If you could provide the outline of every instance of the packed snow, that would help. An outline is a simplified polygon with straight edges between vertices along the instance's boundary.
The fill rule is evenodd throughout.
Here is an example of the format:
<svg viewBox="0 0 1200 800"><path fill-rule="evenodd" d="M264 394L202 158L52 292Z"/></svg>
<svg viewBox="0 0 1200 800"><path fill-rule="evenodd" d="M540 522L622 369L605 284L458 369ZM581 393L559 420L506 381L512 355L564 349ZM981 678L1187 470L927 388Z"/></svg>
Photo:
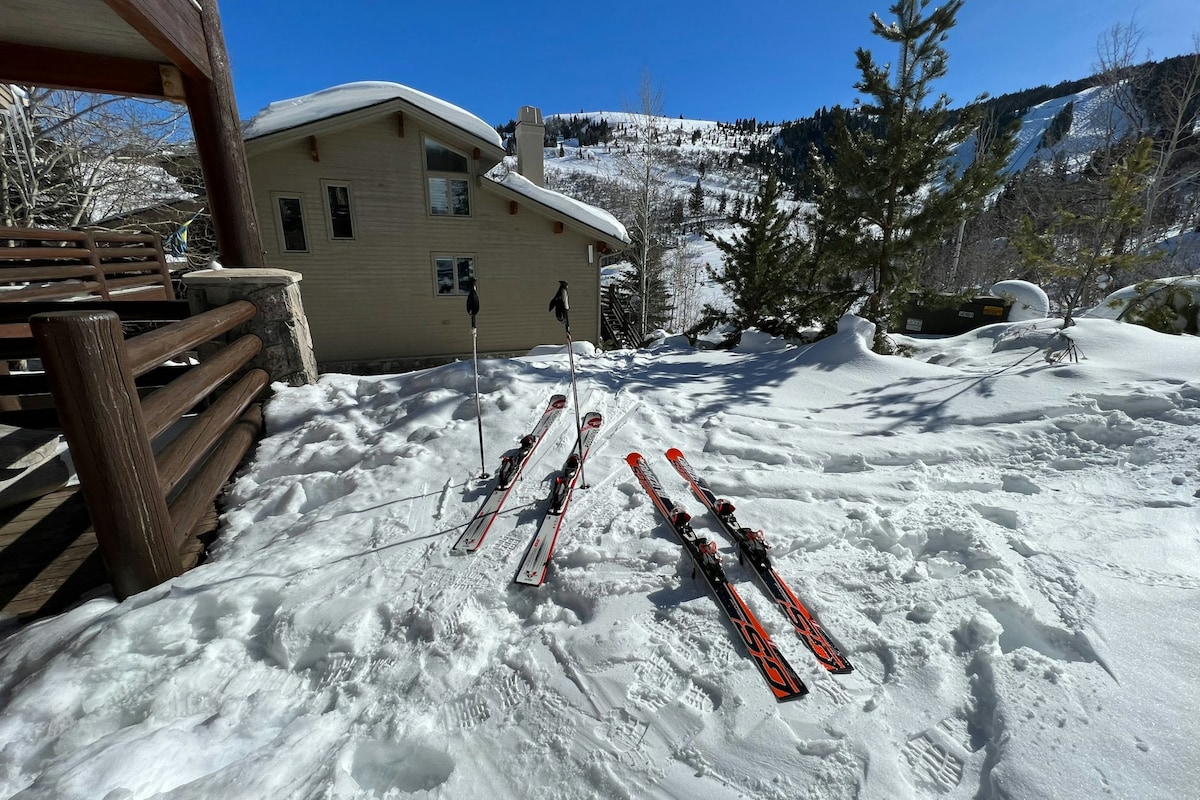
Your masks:
<svg viewBox="0 0 1200 800"><path fill-rule="evenodd" d="M577 351L580 408L605 415L544 587L529 590L510 581L572 440L573 412L559 417L478 553L455 557L448 551L484 496L470 362L390 377L323 376L318 385L275 389L265 438L227 496L222 535L208 564L120 604L99 596L60 616L11 632L0 644L0 796L27 798L641 798L716 799L1193 797L1200 775L1195 667L1200 654L1200 340L1087 317L1069 331L1081 360L1053 362L1066 343L1054 320L995 324L955 338L907 338L911 359L870 353L871 325L848 316L835 336L803 348L748 335L744 351L694 351L673 338L648 351ZM702 534L718 539L731 580L812 691L799 701L777 703L623 459L641 451ZM847 653L856 671L838 676L823 671L662 456L678 446L747 524L764 530L778 571ZM483 418L489 468L533 426L552 393L571 394L566 350L550 346L528 357L480 362Z"/></svg>

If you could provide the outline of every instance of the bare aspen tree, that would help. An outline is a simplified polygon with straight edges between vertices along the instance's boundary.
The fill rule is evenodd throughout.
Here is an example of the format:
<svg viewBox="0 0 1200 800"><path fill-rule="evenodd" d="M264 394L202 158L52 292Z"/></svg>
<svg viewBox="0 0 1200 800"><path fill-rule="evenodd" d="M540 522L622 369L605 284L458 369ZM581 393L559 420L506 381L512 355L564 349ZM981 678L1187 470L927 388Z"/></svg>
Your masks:
<svg viewBox="0 0 1200 800"><path fill-rule="evenodd" d="M676 332L687 331L697 324L701 318L701 304L699 294L702 272L700 261L696 248L688 237L680 237L677 246L670 252L669 287L673 300L671 319L671 329Z"/></svg>
<svg viewBox="0 0 1200 800"><path fill-rule="evenodd" d="M654 325L665 322L668 309L662 263L663 257L662 225L670 195L666 179L660 140L664 127L664 101L662 89L655 85L649 73L644 71L641 81L637 109L630 109L630 120L626 133L627 145L618 162L623 182L629 186L625 205L632 243L628 252L636 273L636 291L640 310L639 333L644 340Z"/></svg>
<svg viewBox="0 0 1200 800"><path fill-rule="evenodd" d="M1103 85L1116 89L1126 85L1133 79L1134 66L1139 63L1144 30L1132 17L1128 23L1117 23L1102 33L1097 42L1097 61L1094 68ZM1148 127L1145 111L1136 101L1136 94L1127 86L1125 90L1114 92L1112 106L1133 128L1134 135L1144 133Z"/></svg>
<svg viewBox="0 0 1200 800"><path fill-rule="evenodd" d="M70 227L91 224L109 217L187 195L172 174L163 168L176 148L191 134L182 107L162 102L148 102L122 97L22 87L17 102L0 115L0 224L17 227Z"/></svg>
<svg viewBox="0 0 1200 800"><path fill-rule="evenodd" d="M1151 241L1161 207L1173 198L1180 198L1179 218L1172 219L1172 223L1194 228L1197 222L1196 194L1192 189L1200 179L1200 143L1195 135L1197 123L1196 109L1200 98L1200 34L1193 36L1193 51L1184 70L1167 78L1156 93L1159 104L1156 116L1155 146L1152 152L1154 167L1149 177L1140 243ZM1176 249L1170 256L1173 260L1180 254Z"/></svg>

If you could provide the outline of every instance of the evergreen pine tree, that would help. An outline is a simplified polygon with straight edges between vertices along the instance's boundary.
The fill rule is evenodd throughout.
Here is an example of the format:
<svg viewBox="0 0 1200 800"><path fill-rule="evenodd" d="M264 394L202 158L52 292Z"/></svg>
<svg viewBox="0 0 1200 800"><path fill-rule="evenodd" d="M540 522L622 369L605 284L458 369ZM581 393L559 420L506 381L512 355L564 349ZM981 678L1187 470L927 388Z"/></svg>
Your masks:
<svg viewBox="0 0 1200 800"><path fill-rule="evenodd" d="M745 220L745 229L727 239L707 236L724 255L724 270L720 273L713 272L711 278L722 286L733 307L729 310L705 306L704 323L708 328L720 323L730 323L738 332L754 326L775 334L785 333L787 312L788 298L794 293L800 255L799 243L791 230L798 211L784 211L778 206L782 193L777 179L771 174L759 187L757 210Z"/></svg>
<svg viewBox="0 0 1200 800"><path fill-rule="evenodd" d="M931 0L898 0L889 9L898 19L890 24L872 14L873 33L900 49L895 67L877 65L870 52L861 48L855 51L861 78L854 86L867 97L855 113L865 124L849 126L845 114L839 115L830 144L831 157L827 163L814 158L820 220L818 250L864 276L865 316L876 324L876 351L893 351L885 334L894 315L903 310L915 285L921 248L937 241L966 216L976 214L988 192L1000 184L1000 173L1014 142L1010 132L992 138L986 148L978 148L973 161L960 171L953 162L954 148L974 136L980 141L982 107L977 103L952 119L946 94L928 104L932 82L946 75L947 54L943 45L964 0L951 0L922 17Z"/></svg>
<svg viewBox="0 0 1200 800"><path fill-rule="evenodd" d="M703 214L704 208L705 192L698 177L695 184L689 192L688 211L693 217L699 216Z"/></svg>
<svg viewBox="0 0 1200 800"><path fill-rule="evenodd" d="M634 270L628 271L618 283L622 296L629 298L630 306L638 318L644 313L646 319L637 321L638 330L644 336L668 324L672 316L673 306L668 290L665 257L666 249L661 237L652 234L643 242L641 229L633 228L628 231L631 239L629 252L637 261Z"/></svg>

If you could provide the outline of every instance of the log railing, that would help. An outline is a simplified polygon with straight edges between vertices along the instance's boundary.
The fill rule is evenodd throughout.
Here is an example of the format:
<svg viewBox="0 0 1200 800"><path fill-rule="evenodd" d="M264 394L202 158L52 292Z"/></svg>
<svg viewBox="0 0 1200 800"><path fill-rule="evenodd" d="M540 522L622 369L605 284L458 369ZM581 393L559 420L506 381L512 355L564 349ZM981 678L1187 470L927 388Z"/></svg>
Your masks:
<svg viewBox="0 0 1200 800"><path fill-rule="evenodd" d="M141 300L174 299L170 273L160 236L153 234L129 234L87 230L50 230L0 227L0 301L56 300L85 297L104 299L136 299Z"/></svg>
<svg viewBox="0 0 1200 800"><path fill-rule="evenodd" d="M60 311L35 314L29 321L64 436L69 447L113 589L119 600L158 584L197 563L203 546L193 535L207 509L262 431L261 408L253 403L270 382L266 370L243 368L263 345L253 333L240 337L213 356L141 399L135 379L254 318L255 306L247 301L238 301L127 340L116 312L102 310ZM220 387L235 378L231 386L214 397Z"/></svg>
<svg viewBox="0 0 1200 800"><path fill-rule="evenodd" d="M46 377L35 361L39 356L28 322L34 314L65 309L84 311L114 310L129 327L143 329L185 319L191 314L188 301L130 301L112 302L97 300L71 301L69 306L60 301L0 302L0 423L30 428L56 429L60 427ZM135 377L140 393L165 385L183 370L182 366L173 365L156 368ZM10 362L14 368L9 375Z"/></svg>

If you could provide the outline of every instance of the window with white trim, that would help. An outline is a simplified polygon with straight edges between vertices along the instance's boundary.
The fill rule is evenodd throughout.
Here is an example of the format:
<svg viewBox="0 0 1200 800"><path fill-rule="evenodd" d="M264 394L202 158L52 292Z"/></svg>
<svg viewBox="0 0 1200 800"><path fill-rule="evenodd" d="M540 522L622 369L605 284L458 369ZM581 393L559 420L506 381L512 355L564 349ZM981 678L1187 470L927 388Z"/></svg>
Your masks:
<svg viewBox="0 0 1200 800"><path fill-rule="evenodd" d="M457 254L434 254L433 259L436 293L440 296L446 296L465 295L469 293L471 279L475 278L475 259L473 255Z"/></svg>
<svg viewBox="0 0 1200 800"><path fill-rule="evenodd" d="M308 242L303 210L304 204L303 195L295 194L277 194L273 194L278 235L281 250L286 253L300 253L309 251Z"/></svg>
<svg viewBox="0 0 1200 800"><path fill-rule="evenodd" d="M322 181L322 185L327 215L329 238L336 240L351 240L355 238L353 221L350 184L342 182Z"/></svg>
<svg viewBox="0 0 1200 800"><path fill-rule="evenodd" d="M466 156L430 138L425 138L426 169L429 203L429 213L434 216L452 216L463 217L470 216L469 163Z"/></svg>

